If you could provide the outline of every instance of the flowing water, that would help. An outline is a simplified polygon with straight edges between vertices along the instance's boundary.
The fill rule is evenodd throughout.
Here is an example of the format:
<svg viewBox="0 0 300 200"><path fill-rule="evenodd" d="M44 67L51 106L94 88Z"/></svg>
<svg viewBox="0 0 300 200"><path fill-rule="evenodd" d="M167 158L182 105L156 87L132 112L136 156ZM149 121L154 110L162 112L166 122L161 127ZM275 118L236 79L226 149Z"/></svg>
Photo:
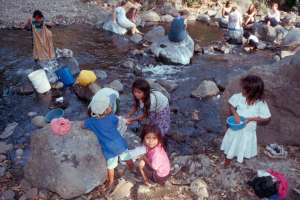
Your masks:
<svg viewBox="0 0 300 200"><path fill-rule="evenodd" d="M250 55L238 53L234 55L202 55L194 56L191 64L187 66L165 66L155 61L151 55L137 58L142 66L146 78L167 79L176 81L180 86L171 94L172 124L172 131L193 137L200 137L204 140L208 140L222 131L222 124L219 118L220 96L208 99L201 100L190 98L191 91L197 87L202 80L214 80L221 85L225 85L231 76L245 72L252 66L258 64L263 64L271 62L271 54L266 52L260 52ZM0 30L0 126L0 130L4 129L7 124L15 121L20 123L10 141L15 144L23 144L28 142L29 133L36 128L30 123L31 118L26 113L33 111L43 116L48 110L48 106L52 96L39 96L35 94L24 96L16 94L16 88L27 81L27 74L34 68L35 64L32 58L32 39L31 32L20 30ZM133 45L127 37L113 35L86 25L74 25L66 27L56 27L52 29L55 47L72 49L74 56L78 61L81 69L101 69L107 71L108 79L101 81L103 85L114 79L120 79L126 88L121 96L123 114L128 110L131 103L130 86L134 78L133 74L128 70L119 67L127 58L130 50L142 47ZM223 32L215 27L210 27L199 23L189 24L189 31L191 35L200 45L205 46L213 42L222 40ZM65 116L73 120L80 120L85 119L87 103L79 100L68 87L67 87L64 91L64 97L69 101L70 105L65 111ZM184 153L188 153L193 150L185 143L181 143L179 149ZM200 121L191 121L191 113L196 110L200 112Z"/></svg>

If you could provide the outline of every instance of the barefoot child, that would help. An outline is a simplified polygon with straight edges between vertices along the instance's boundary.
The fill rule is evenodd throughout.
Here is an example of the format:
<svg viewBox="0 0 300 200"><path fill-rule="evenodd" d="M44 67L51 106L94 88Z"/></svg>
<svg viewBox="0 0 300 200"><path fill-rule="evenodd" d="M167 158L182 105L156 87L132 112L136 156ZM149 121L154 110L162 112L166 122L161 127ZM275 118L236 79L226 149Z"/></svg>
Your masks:
<svg viewBox="0 0 300 200"><path fill-rule="evenodd" d="M111 187L114 181L114 168L116 168L118 164L118 159L126 161L128 168L132 170L133 163L128 153L128 147L126 142L124 138L122 137L117 129L118 121L117 117L111 113L112 111L109 98L106 96L102 96L97 99L97 101L90 104L91 117L85 120L82 127L89 129L94 132L101 146L102 152L107 162L108 175L108 179L106 185L107 188Z"/></svg>
<svg viewBox="0 0 300 200"><path fill-rule="evenodd" d="M226 155L225 166L229 165L231 160L235 157L237 157L237 162L242 163L244 158L251 158L257 155L257 142L256 129L257 123L261 123L269 121L271 116L268 106L264 99L264 84L261 78L257 76L253 75L249 75L241 79L240 83L243 92L235 94L229 99L230 111L234 116L236 123L240 123L240 116L245 117L245 127L239 130L231 130L229 127L222 141L221 150L223 150Z"/></svg>
<svg viewBox="0 0 300 200"><path fill-rule="evenodd" d="M170 114L169 103L168 98L158 91L151 91L149 83L143 79L137 79L132 86L132 92L134 99L134 106L128 116L127 121L129 125L135 121L142 121L148 117L149 124L155 125L159 127L162 135L164 136L168 133L170 125ZM134 113L136 113L139 109L143 109L143 114L139 115L136 117L132 117Z"/></svg>
<svg viewBox="0 0 300 200"><path fill-rule="evenodd" d="M146 155L140 158L139 167L140 172L143 177L145 185L149 185L149 179L154 182L161 184L164 184L168 177L170 172L170 163L167 154L164 149L163 144L162 137L160 131L160 129L155 126L151 125L145 125L142 130L141 139L146 147L146 151L147 151Z"/></svg>

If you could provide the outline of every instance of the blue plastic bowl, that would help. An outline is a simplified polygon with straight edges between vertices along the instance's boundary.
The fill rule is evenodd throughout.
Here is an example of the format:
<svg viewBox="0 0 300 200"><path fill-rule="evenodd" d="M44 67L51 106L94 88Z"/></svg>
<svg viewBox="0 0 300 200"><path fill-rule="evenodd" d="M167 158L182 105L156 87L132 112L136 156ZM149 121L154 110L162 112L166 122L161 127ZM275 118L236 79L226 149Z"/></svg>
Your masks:
<svg viewBox="0 0 300 200"><path fill-rule="evenodd" d="M52 119L59 118L63 116L64 114L64 110L59 108L51 110L46 114L45 119L45 121L49 123L50 123Z"/></svg>
<svg viewBox="0 0 300 200"><path fill-rule="evenodd" d="M233 130L239 130L245 127L245 123L243 122L245 122L245 118L241 116L240 117L241 120L239 124L236 123L234 119L234 118L233 114L232 116L229 116L226 120L227 123L230 129L231 128Z"/></svg>

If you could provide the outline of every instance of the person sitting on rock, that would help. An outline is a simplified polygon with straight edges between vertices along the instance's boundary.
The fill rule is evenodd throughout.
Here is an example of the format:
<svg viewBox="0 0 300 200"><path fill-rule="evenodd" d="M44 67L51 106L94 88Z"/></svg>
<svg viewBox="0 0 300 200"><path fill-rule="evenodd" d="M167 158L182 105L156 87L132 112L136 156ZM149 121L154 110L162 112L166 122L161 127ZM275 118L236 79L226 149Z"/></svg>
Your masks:
<svg viewBox="0 0 300 200"><path fill-rule="evenodd" d="M150 186L149 179L154 182L163 185L166 181L169 176L170 170L170 162L167 154L164 148L163 138L160 132L159 128L153 125L145 125L142 130L141 136L140 137L146 148L146 155L139 158L139 169L144 181L144 185Z"/></svg>
<svg viewBox="0 0 300 200"><path fill-rule="evenodd" d="M110 99L104 95L97 98L97 101L91 102L89 110L91 116L83 122L82 127L91 130L96 136L101 147L104 156L107 162L108 175L108 179L103 189L109 189L113 185L114 181L114 170L118 164L118 160L125 161L129 169L132 170L133 168L133 163L130 156L128 152L128 146L126 141L121 135L117 128L119 119L112 113L112 108L110 105Z"/></svg>
<svg viewBox="0 0 300 200"><path fill-rule="evenodd" d="M139 0L133 0L131 1L129 0L127 3L130 8L127 12L126 15L128 19L135 23L137 22L138 9L139 10L141 6L141 5Z"/></svg>
<svg viewBox="0 0 300 200"><path fill-rule="evenodd" d="M229 42L232 43L238 43L238 44L242 43L243 32L242 23L242 17L236 6L234 6L229 16L228 28L229 32Z"/></svg>
<svg viewBox="0 0 300 200"><path fill-rule="evenodd" d="M275 3L272 5L272 9L268 11L268 14L266 18L265 19L265 20L267 24L272 26L273 27L277 26L280 22L280 11L278 9L278 5L279 4Z"/></svg>
<svg viewBox="0 0 300 200"><path fill-rule="evenodd" d="M243 25L246 26L251 23L255 22L255 17L257 14L257 8L256 8L257 6L256 5L252 3L252 5L251 3L247 11L244 15L244 20Z"/></svg>
<svg viewBox="0 0 300 200"><path fill-rule="evenodd" d="M141 33L137 28L136 24L129 20L126 15L127 11L131 8L135 8L138 9L140 5L136 4L132 4L131 2L127 1L122 1L118 7L116 8L115 9L112 15L113 21L122 27L126 29L130 29L131 33L134 34L138 33L141 34Z"/></svg>
<svg viewBox="0 0 300 200"><path fill-rule="evenodd" d="M168 37L171 42L180 42L187 38L187 30L186 32L187 27L187 23L185 17L187 15L187 11L180 11L178 15L178 16L175 17L171 23L170 32L169 30Z"/></svg>
<svg viewBox="0 0 300 200"><path fill-rule="evenodd" d="M222 17L228 21L229 15L230 14L232 9L232 5L231 1L227 1L225 5L222 9Z"/></svg>
<svg viewBox="0 0 300 200"><path fill-rule="evenodd" d="M35 10L32 17L28 19L27 23L23 27L28 29L28 28L32 30L33 38L33 57L35 61L47 61L55 58L55 53L53 45L52 34L52 33L47 27L47 26L51 26L55 24L49 22L45 22L44 17L41 11L39 10Z"/></svg>

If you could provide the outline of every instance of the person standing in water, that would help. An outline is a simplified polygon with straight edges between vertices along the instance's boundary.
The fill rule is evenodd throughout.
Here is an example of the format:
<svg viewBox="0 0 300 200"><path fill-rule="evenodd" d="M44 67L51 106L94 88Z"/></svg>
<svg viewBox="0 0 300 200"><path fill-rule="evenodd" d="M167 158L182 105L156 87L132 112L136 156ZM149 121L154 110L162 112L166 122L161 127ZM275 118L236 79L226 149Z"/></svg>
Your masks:
<svg viewBox="0 0 300 200"><path fill-rule="evenodd" d="M52 26L53 24L44 21L44 17L41 11L39 10L35 10L32 17L28 19L28 20L24 28L31 28L33 36L33 57L35 61L48 61L55 58L55 53L53 45L52 34L52 32L46 27L48 26Z"/></svg>

